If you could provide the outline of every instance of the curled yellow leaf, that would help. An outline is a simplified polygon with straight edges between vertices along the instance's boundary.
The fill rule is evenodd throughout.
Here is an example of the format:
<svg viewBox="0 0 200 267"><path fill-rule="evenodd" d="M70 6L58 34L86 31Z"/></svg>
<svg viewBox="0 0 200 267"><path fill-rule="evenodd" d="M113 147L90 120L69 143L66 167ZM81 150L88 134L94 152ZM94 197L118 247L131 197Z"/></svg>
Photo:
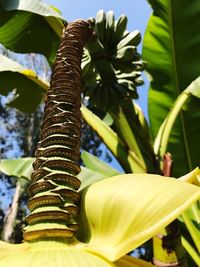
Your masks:
<svg viewBox="0 0 200 267"><path fill-rule="evenodd" d="M193 203L200 198L200 189L196 186L182 182L173 178L167 178L159 175L141 174L129 174L127 175L121 175L109 178L94 184L89 187L82 200L82 209L85 223L84 226L89 228L84 233L89 233L83 237L88 243L88 248L102 255L111 261L115 261L121 257L142 244L153 236L176 218Z"/></svg>

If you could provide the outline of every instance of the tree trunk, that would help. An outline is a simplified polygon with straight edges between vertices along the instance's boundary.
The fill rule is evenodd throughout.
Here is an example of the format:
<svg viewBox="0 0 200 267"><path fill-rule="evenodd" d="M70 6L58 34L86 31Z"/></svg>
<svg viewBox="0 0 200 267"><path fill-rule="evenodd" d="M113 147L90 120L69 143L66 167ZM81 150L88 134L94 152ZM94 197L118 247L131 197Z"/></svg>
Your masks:
<svg viewBox="0 0 200 267"><path fill-rule="evenodd" d="M4 228L2 238L4 241L9 242L12 236L13 231L14 227L14 223L16 218L19 204L19 201L21 193L21 184L19 180L16 185L15 192L13 198L12 203L5 217Z"/></svg>

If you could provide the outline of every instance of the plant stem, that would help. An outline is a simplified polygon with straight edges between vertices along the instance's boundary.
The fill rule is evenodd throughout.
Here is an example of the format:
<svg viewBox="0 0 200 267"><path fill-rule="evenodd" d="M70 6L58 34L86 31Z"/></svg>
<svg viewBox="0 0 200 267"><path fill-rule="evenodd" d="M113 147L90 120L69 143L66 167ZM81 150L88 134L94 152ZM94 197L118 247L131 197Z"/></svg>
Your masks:
<svg viewBox="0 0 200 267"><path fill-rule="evenodd" d="M141 161L134 152L127 148L127 147L124 143L114 131L97 116L89 110L84 106L82 104L81 112L82 110L83 117L84 119L100 137L116 158L120 163L124 170L128 173L132 172L136 172L145 173L146 171L145 165Z"/></svg>
<svg viewBox="0 0 200 267"><path fill-rule="evenodd" d="M189 98L191 94L189 93L186 90L182 92L176 100L170 111L168 115L162 124L155 140L154 147L155 154L159 156L160 164L162 169L162 161L163 157L166 152L168 143L172 128L177 117L183 106Z"/></svg>
<svg viewBox="0 0 200 267"><path fill-rule="evenodd" d="M42 240L55 238L57 239L64 238L70 241L74 236L78 228L78 224L76 218L78 214L78 206L79 194L77 191L81 183L76 176L80 171L80 167L78 162L80 157L80 137L81 115L80 111L81 87L81 62L83 47L87 41L92 35L92 26L90 22L86 22L81 19L67 25L64 29L59 50L58 50L51 79L50 88L48 91L41 128L41 139L37 146L36 155L36 159L33 165L34 171L31 177L31 184L29 188L29 192L30 198L28 204L31 214L27 216L28 227L24 228L24 240L31 242L38 239Z"/></svg>
<svg viewBox="0 0 200 267"><path fill-rule="evenodd" d="M173 266L182 267L187 267L187 261L185 255L185 254L181 241L181 235L178 226L177 219L170 224L160 233L154 237L153 238L154 260L154 265L158 267L169 267ZM170 177L172 173L172 169L173 163L172 158L170 153L166 153L164 156L163 163L163 175L166 176Z"/></svg>
<svg viewBox="0 0 200 267"><path fill-rule="evenodd" d="M173 266L182 267L187 267L187 263L184 250L181 242L181 238L180 231L179 232L177 221L174 221L163 230L163 232L158 234L158 235L153 238L154 254L154 265L158 267L163 267L161 266L169 267Z"/></svg>
<svg viewBox="0 0 200 267"><path fill-rule="evenodd" d="M183 246L188 253L195 262L197 265L198 266L200 266L200 257L199 255L187 240L182 236L181 239Z"/></svg>
<svg viewBox="0 0 200 267"><path fill-rule="evenodd" d="M196 207L192 206L191 205L190 210L188 210L181 215L186 226L194 242L194 244L195 244L198 251L200 254L200 235L198 229L198 224L199 226L198 220L191 220L193 219L189 217L189 213L192 212L192 208L195 209L195 208ZM196 225L195 227L195 223L196 221Z"/></svg>

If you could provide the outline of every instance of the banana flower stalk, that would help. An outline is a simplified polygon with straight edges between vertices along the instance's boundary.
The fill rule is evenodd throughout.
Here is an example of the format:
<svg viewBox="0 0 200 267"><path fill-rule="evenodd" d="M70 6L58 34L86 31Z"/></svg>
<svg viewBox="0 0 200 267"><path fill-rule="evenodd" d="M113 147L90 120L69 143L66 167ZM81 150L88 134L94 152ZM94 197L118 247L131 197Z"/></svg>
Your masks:
<svg viewBox="0 0 200 267"><path fill-rule="evenodd" d="M125 255L139 246L153 236L176 218L193 203L200 199L200 190L198 186L189 184L178 179L168 178L157 175L145 174L133 174L119 175L102 180L91 185L83 190L79 190L81 181L76 177L80 170L79 164L80 126L81 118L80 107L81 85L81 70L80 65L84 43L93 35L92 22L79 20L65 26L53 71L50 87L47 96L41 130L41 138L36 151L36 159L33 165L34 170L31 177L28 206L30 213L27 217L28 226L24 228L24 242L20 244L10 244L0 241L0 267L87 267L147 267L153 265L144 261ZM193 180L194 172L182 180Z"/></svg>

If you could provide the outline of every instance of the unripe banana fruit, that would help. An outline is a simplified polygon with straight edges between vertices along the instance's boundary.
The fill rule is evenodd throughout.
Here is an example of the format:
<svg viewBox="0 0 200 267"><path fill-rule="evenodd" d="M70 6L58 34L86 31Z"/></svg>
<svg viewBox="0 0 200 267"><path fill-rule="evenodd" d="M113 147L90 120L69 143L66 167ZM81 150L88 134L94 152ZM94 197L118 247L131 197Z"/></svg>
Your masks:
<svg viewBox="0 0 200 267"><path fill-rule="evenodd" d="M141 40L141 34L137 31L130 32L126 30L128 20L125 15L121 15L116 22L113 11L108 11L106 14L102 9L97 13L95 22L96 40L87 44L86 49L89 55L84 57L82 62L83 74L82 76L84 81L85 88L84 92L89 98L90 103L99 108L105 111L118 112L120 106L126 99L138 98L136 87L143 83L140 78L143 67L143 63L140 55L137 51L137 46Z"/></svg>

